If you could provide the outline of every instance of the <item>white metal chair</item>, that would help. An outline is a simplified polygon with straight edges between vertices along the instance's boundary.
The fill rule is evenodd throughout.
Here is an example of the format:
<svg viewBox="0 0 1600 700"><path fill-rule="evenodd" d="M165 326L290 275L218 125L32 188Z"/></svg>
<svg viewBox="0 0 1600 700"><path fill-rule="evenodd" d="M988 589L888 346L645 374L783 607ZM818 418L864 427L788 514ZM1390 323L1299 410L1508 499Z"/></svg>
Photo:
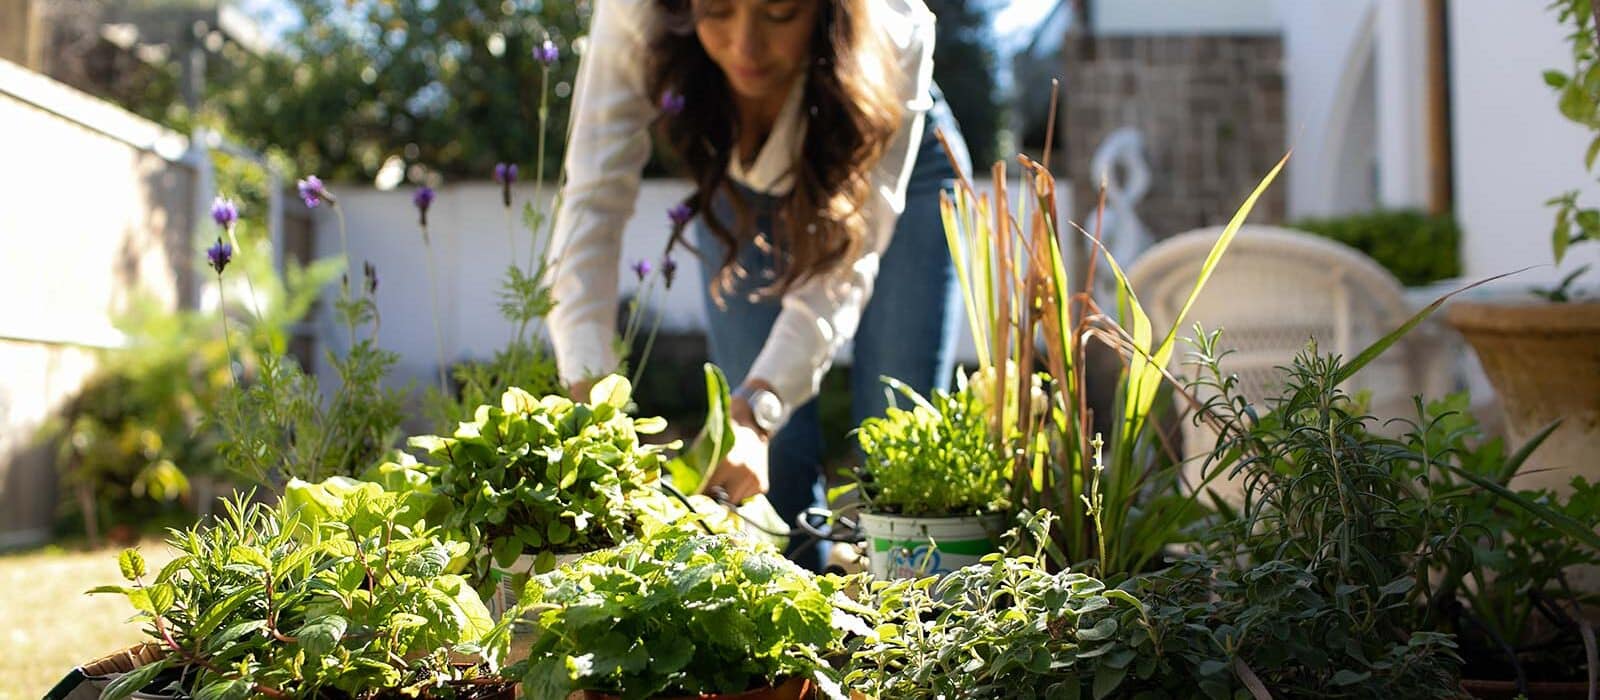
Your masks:
<svg viewBox="0 0 1600 700"><path fill-rule="evenodd" d="M1347 360L1414 314L1397 279L1367 256L1343 244L1302 232L1271 226L1244 226L1238 234L1179 329L1180 338L1190 338L1197 321L1209 332L1221 330L1219 349L1233 350L1222 362L1223 369L1238 376L1241 393L1256 404L1277 395L1285 380L1282 369L1315 338L1320 353L1336 353ZM1427 331L1411 334L1343 385L1348 394L1366 394L1371 413L1379 418L1416 418L1412 396L1445 392L1451 379L1451 364L1434 360ZM1194 284L1204 260L1223 230L1214 226L1174 236L1150 248L1129 267L1129 282L1159 333L1168 328ZM1182 434L1188 483L1197 484L1206 455L1216 443L1214 432L1185 419ZM1170 369L1179 376L1192 376L1194 368L1183 366L1194 346L1181 340ZM1224 497L1237 496L1237 486L1223 485L1219 478L1211 486Z"/></svg>

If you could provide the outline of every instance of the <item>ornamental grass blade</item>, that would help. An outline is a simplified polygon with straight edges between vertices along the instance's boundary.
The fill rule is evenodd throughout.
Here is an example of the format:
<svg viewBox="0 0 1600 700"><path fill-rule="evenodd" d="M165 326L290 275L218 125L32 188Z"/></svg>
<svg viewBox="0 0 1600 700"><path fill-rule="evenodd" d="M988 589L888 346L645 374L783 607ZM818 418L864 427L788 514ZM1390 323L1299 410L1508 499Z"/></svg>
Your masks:
<svg viewBox="0 0 1600 700"><path fill-rule="evenodd" d="M733 446L732 425L729 411L730 389L725 375L714 364L705 363L703 367L706 383L706 395L708 407L704 425L688 448L667 463L666 468L673 480L675 487L686 493L697 493L708 475L726 456Z"/></svg>
<svg viewBox="0 0 1600 700"><path fill-rule="evenodd" d="M1457 465L1445 463L1443 467L1453 473L1498 496L1540 518L1549 525L1578 540L1596 551L1600 551L1600 536L1587 526L1577 520L1530 499L1493 480L1484 477Z"/></svg>

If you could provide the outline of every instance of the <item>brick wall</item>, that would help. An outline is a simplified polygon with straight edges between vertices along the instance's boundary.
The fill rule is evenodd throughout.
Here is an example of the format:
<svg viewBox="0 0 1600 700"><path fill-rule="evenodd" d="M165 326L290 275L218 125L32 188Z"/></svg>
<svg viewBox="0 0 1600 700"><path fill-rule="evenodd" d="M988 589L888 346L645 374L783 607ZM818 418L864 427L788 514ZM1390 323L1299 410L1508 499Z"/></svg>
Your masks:
<svg viewBox="0 0 1600 700"><path fill-rule="evenodd" d="M1125 125L1137 127L1143 134L1152 173L1152 186L1137 211L1153 236L1159 239L1194 228L1224 223L1287 148L1282 43L1279 37L1247 36L1118 36L1114 37L1071 37L1067 44L1063 102L1068 166L1081 215L1091 212L1098 185L1087 177L1094 150L1110 131ZM1286 191L1282 177L1256 206L1252 223L1280 223L1285 213Z"/></svg>

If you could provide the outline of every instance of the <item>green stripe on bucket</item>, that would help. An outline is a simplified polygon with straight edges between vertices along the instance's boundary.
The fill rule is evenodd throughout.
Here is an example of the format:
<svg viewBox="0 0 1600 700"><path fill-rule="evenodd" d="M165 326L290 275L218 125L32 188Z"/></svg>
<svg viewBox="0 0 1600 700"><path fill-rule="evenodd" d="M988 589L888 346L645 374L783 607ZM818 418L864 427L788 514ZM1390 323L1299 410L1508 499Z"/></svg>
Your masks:
<svg viewBox="0 0 1600 700"><path fill-rule="evenodd" d="M998 550L992 541L985 539L950 541L936 541L936 549L941 552L961 555L980 556L994 552ZM930 544L930 539L912 539L892 540L888 538L873 538L873 550L879 552L885 552L899 548L914 548Z"/></svg>

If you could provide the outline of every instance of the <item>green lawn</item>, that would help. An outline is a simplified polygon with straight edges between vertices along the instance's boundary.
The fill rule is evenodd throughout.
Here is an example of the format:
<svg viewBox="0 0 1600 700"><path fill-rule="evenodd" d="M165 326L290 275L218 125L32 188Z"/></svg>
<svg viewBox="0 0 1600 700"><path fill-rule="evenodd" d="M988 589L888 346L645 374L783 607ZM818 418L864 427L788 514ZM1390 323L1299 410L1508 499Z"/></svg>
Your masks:
<svg viewBox="0 0 1600 700"><path fill-rule="evenodd" d="M141 641L143 636L139 624L128 621L133 612L124 599L109 595L86 596L82 593L93 586L120 583L115 548L90 551L48 548L31 552L0 556L0 653L0 700L38 699L74 666ZM147 540L140 548L152 570L157 570L173 557L160 540Z"/></svg>

